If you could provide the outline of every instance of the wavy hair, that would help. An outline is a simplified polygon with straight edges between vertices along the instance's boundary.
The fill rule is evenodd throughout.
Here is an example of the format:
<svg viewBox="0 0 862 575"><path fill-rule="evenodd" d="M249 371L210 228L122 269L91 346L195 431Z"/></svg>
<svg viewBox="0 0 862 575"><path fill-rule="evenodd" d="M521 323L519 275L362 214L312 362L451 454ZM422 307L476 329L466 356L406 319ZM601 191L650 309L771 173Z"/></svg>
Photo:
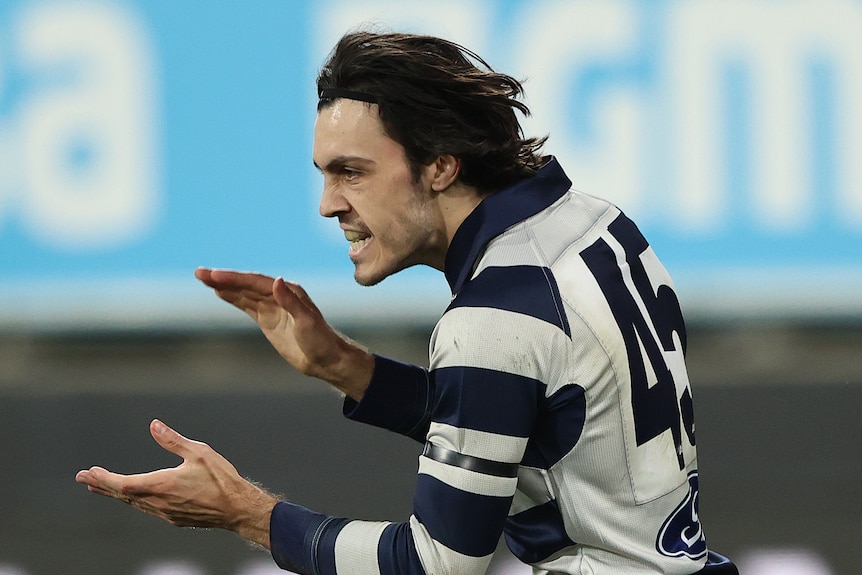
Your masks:
<svg viewBox="0 0 862 575"><path fill-rule="evenodd" d="M496 72L478 55L458 44L432 36L361 31L344 34L317 75L318 111L329 105L338 96L328 97L325 90L359 92L379 106L379 115L387 135L403 146L413 174L418 179L421 167L431 163L438 155L451 154L461 160L460 180L486 194L497 191L535 173L542 163L540 149L547 138L525 138L516 114L530 115L528 107L518 99L524 93L521 83L513 77Z"/></svg>

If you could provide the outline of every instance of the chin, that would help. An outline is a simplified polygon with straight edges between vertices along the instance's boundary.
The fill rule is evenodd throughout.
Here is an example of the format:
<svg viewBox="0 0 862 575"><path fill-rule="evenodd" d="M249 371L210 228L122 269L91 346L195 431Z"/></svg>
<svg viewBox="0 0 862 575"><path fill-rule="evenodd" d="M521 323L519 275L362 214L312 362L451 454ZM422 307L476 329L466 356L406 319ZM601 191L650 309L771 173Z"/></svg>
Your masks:
<svg viewBox="0 0 862 575"><path fill-rule="evenodd" d="M373 286L378 284L390 274L378 275L380 274L369 275L371 274L363 274L357 269L354 274L354 279L356 283L362 286L368 287Z"/></svg>
<svg viewBox="0 0 862 575"><path fill-rule="evenodd" d="M360 285L365 287L369 287L374 286L380 283L384 278L378 278L374 277L370 278L366 278L354 275L355 282Z"/></svg>
<svg viewBox="0 0 862 575"><path fill-rule="evenodd" d="M357 284L368 287L373 286L378 284L388 277L405 268L403 267L396 267L392 269L367 269L363 270L362 266L356 265L354 272L354 279Z"/></svg>

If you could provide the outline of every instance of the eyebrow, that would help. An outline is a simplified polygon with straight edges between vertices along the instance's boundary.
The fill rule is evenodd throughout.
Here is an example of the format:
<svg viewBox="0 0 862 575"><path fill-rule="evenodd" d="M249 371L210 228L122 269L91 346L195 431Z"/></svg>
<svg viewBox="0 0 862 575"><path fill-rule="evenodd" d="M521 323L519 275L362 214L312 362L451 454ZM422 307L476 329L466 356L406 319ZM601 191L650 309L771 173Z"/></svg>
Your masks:
<svg viewBox="0 0 862 575"><path fill-rule="evenodd" d="M376 163L375 161L370 159L359 156L336 156L322 167L318 165L316 161L312 162L317 170L323 172L335 172L347 165L350 164L365 166L370 166Z"/></svg>

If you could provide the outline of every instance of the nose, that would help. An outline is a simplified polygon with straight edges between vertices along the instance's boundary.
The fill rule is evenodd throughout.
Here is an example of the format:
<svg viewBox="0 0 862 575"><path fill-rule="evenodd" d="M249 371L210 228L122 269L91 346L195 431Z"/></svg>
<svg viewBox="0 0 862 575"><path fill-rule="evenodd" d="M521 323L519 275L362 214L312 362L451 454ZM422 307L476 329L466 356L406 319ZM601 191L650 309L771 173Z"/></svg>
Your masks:
<svg viewBox="0 0 862 575"><path fill-rule="evenodd" d="M325 183L323 189L319 206L319 212L322 217L336 217L350 211L351 207L349 203L340 190L338 185L333 185Z"/></svg>

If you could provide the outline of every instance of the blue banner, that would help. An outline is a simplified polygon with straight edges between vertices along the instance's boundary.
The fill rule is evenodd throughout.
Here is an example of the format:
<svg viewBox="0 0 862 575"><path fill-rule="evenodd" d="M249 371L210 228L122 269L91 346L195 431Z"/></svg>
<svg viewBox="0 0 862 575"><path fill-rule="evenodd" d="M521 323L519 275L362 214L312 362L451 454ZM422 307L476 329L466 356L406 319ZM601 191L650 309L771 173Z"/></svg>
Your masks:
<svg viewBox="0 0 862 575"><path fill-rule="evenodd" d="M434 34L454 39L481 54L495 67L524 79L533 116L524 123L528 134L551 134L546 149L560 158L578 189L613 200L637 222L675 278L685 309L705 319L746 316L860 317L862 309L862 2L855 0L632 0L436 2L385 1L335 2L263 0L235 3L144 1L0 1L0 329L206 325L240 319L195 282L191 272L199 265L249 269L300 280L334 320L433 319L449 300L443 277L428 270L411 271L371 289L354 286L346 243L335 222L320 217L316 210L321 181L310 161L317 69L340 34L359 25Z"/></svg>

